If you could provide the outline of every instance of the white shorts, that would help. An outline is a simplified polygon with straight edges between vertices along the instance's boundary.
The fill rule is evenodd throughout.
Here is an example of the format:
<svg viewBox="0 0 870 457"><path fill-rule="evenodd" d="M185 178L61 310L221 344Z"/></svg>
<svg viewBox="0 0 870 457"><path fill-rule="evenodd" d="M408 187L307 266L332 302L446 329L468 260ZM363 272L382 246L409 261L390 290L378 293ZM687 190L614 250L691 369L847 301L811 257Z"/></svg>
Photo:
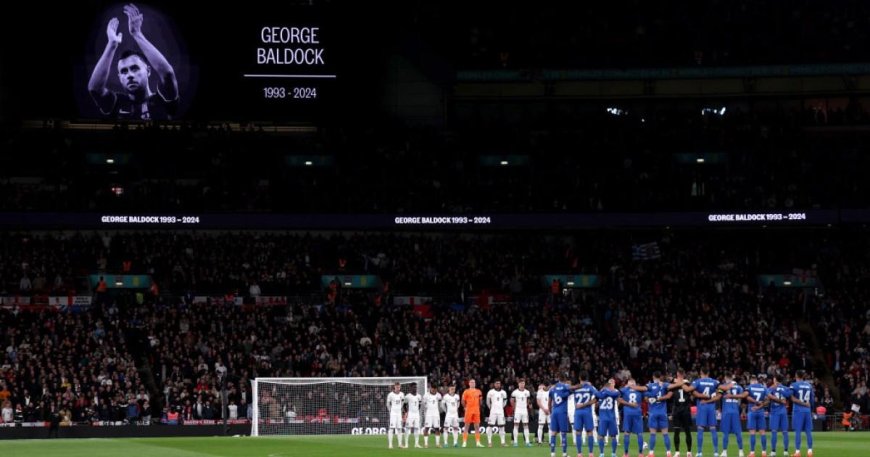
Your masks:
<svg viewBox="0 0 870 457"><path fill-rule="evenodd" d="M402 418L402 414L391 413L390 415L389 428L394 429L399 429L403 428Z"/></svg>
<svg viewBox="0 0 870 457"><path fill-rule="evenodd" d="M440 415L429 415L427 414L424 421L424 428L433 428L440 429Z"/></svg>
<svg viewBox="0 0 870 457"><path fill-rule="evenodd" d="M549 415L544 412L543 410L539 410L538 419L538 424L544 425L548 424L549 420Z"/></svg>
<svg viewBox="0 0 870 457"><path fill-rule="evenodd" d="M450 427L458 428L460 427L459 422L459 418L458 416L448 415L447 417L446 415L444 422L444 426L445 428Z"/></svg>
<svg viewBox="0 0 870 457"><path fill-rule="evenodd" d="M493 413L489 415L488 421L488 425L505 425L505 417L503 413L499 414L497 413Z"/></svg>
<svg viewBox="0 0 870 457"><path fill-rule="evenodd" d="M420 427L420 417L419 415L413 416L409 415L407 418L405 425L408 428L415 429L419 429Z"/></svg>
<svg viewBox="0 0 870 457"><path fill-rule="evenodd" d="M514 419L514 423L517 424L517 423L528 424L529 422L529 416L527 412L519 412L515 414Z"/></svg>

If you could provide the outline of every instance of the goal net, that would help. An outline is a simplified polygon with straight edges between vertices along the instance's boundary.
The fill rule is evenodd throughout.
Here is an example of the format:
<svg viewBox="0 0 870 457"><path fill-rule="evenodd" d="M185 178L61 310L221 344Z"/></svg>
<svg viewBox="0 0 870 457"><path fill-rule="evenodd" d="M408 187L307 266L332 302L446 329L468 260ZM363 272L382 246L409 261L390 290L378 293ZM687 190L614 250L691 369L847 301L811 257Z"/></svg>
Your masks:
<svg viewBox="0 0 870 457"><path fill-rule="evenodd" d="M376 378L257 378L252 382L253 405L251 436L348 434L386 434L389 423L389 413L386 402L395 382L401 383L403 393L410 393L412 385L416 385L417 392L421 395L428 391L426 377L380 377Z"/></svg>

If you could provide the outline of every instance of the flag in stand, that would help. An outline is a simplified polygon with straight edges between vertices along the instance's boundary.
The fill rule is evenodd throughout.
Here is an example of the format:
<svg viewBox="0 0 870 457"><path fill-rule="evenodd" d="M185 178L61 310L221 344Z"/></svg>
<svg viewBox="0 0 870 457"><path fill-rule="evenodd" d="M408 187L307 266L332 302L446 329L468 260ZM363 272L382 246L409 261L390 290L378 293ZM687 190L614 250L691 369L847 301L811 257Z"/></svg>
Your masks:
<svg viewBox="0 0 870 457"><path fill-rule="evenodd" d="M657 242L651 242L649 243L632 245L632 256L633 260L649 260L661 258L661 252Z"/></svg>

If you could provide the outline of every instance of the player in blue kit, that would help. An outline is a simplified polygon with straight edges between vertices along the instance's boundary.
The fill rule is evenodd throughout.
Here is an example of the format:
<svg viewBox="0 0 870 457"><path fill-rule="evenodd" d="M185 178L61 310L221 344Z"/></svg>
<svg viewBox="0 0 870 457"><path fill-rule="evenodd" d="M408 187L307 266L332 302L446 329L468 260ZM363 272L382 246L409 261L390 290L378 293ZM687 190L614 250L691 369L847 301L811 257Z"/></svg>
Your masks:
<svg viewBox="0 0 870 457"><path fill-rule="evenodd" d="M749 395L746 398L748 402L747 426L750 436L750 452L749 457L755 457L755 451L757 443L756 438L756 434L761 434L761 441L762 457L767 457L767 444L765 412L766 407L769 403L768 396L769 392L766 386L758 382L758 377L753 374L750 378L750 384L746 389Z"/></svg>
<svg viewBox="0 0 870 457"><path fill-rule="evenodd" d="M784 438L784 442L783 446L786 456L788 456L788 418L787 413L788 399L792 397L792 391L787 387L779 383L779 376L774 376L772 385L769 389L768 399L770 400L770 426L772 435L771 446L771 456L776 456L777 440L778 436L777 431L781 431Z"/></svg>
<svg viewBox="0 0 870 457"><path fill-rule="evenodd" d="M605 437L611 437L612 457L616 457L616 451L618 444L618 431L616 419L616 410L617 400L620 396L620 392L615 389L615 380L611 378L606 386L602 387L596 395L599 407L599 420L598 429L600 457L604 457Z"/></svg>
<svg viewBox="0 0 870 457"><path fill-rule="evenodd" d="M727 457L727 451L729 442L729 438L732 433L736 435L739 452L739 457L743 457L744 453L743 449L742 432L742 428L740 420L740 407L742 400L749 395L741 386L733 381L733 376L729 373L725 375L725 384L719 388L724 389L721 428L723 436L721 457Z"/></svg>
<svg viewBox="0 0 870 457"><path fill-rule="evenodd" d="M792 428L795 433L795 452L794 457L800 457L800 451L802 439L802 433L806 434L807 442L807 456L812 457L813 438L812 435L812 409L815 403L814 392L814 388L809 382L805 381L806 375L805 370L798 370L795 375L796 381L789 386L792 393L791 399L793 404L792 413Z"/></svg>
<svg viewBox="0 0 870 457"><path fill-rule="evenodd" d="M644 396L650 405L649 408L649 422L648 426L650 431L649 450L649 456L653 457L656 444L657 434L662 432L666 450L667 457L671 457L671 442L670 440L667 407L667 400L672 397L673 392L669 392L670 388L669 384L662 381L662 373L656 370L653 374L653 381L645 386L645 392Z"/></svg>
<svg viewBox="0 0 870 457"><path fill-rule="evenodd" d="M643 394L637 390L636 382L632 379L628 379L627 386L620 390L621 396L617 401L623 408L624 455L627 457L628 453L631 434L636 434L639 452L642 452L643 444L643 420L640 406L640 402L643 398Z"/></svg>
<svg viewBox="0 0 870 457"><path fill-rule="evenodd" d="M693 393L697 400L696 404L697 408L696 422L697 430L697 457L702 457L704 428L708 428L711 434L714 450L714 454L718 454L718 442L716 412L716 403L720 398L717 394L719 383L718 381L709 377L709 370L705 368L700 370L701 378L697 379L692 383Z"/></svg>
<svg viewBox="0 0 870 457"><path fill-rule="evenodd" d="M556 433L560 433L561 437L562 451L563 457L567 457L567 434L569 431L568 408L567 410L568 403L571 399L571 395L572 387L568 384L569 380L568 374L564 373L561 377L561 382L556 383L549 391L549 410L551 411L550 434L550 443L551 457L555 457L556 437Z"/></svg>
<svg viewBox="0 0 870 457"><path fill-rule="evenodd" d="M594 440L593 433L594 429L593 412L594 405L597 403L597 398L598 390L588 382L588 373L584 371L579 372L580 384L575 389L573 393L573 400L575 404L574 431L576 435L576 444L578 457L582 457L582 444L581 433L585 431L587 438L589 455L592 457L594 448Z"/></svg>

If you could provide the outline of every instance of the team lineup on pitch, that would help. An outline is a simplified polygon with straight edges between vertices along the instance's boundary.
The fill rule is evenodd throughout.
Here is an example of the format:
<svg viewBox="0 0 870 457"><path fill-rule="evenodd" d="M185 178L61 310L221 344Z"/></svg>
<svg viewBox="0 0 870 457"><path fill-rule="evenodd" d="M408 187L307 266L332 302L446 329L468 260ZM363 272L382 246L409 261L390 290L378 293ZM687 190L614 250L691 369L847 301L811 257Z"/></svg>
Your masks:
<svg viewBox="0 0 870 457"><path fill-rule="evenodd" d="M533 447L529 420L536 405L538 412L536 444L545 445L543 430L547 426L551 457L557 456L557 443L561 443L561 456L568 457L569 433L579 457L605 457L605 447L609 445L611 457L628 457L633 437L640 457L656 455L657 441L661 437L666 457L680 457L682 432L685 436L685 457L703 457L705 432L709 432L714 457L727 457L733 434L737 457L745 457L741 417L743 405L749 433L749 457L775 457L781 447L784 457L800 457L804 437L807 457L813 457L812 409L815 403L814 390L803 370L798 370L792 383L786 387L776 375L768 386L753 375L745 388L735 381L732 373L725 373L722 381L710 377L709 370L702 369L698 378L690 382L680 369L670 381L664 381L662 372L655 372L649 384L641 385L631 378L618 390L612 377L600 390L588 382L588 374L581 371L579 383L572 384L567 373L551 384L539 384L534 406L523 379L518 379L518 386L510 396L514 424L512 438L507 437L505 411L509 397L496 380L484 399L489 412L485 427L481 422L481 409L484 397L472 378L460 397L452 384L443 395L434 385L421 397L413 384L409 393L402 393L400 383L396 382L387 398L390 421L388 432L388 448L393 449L394 436L400 448L410 448L410 436L414 434L414 448L429 448L431 435L435 437L434 446L447 448L452 435L452 447L468 447L469 431L474 431L474 447L493 447L493 435L497 433L501 447ZM649 438L644 441L643 403L647 403ZM789 441L789 405L791 405L793 442ZM460 440L459 406L464 410L464 423ZM622 452L618 453L620 424L623 433ZM672 422L675 438L673 449L670 432ZM691 430L696 429L696 443L692 443ZM441 413L445 413L443 428L440 421ZM485 432L487 445L480 442ZM693 444L697 445L697 453L692 453ZM425 418L421 425L421 407ZM768 443L768 430L772 432ZM721 430L721 454L719 436Z"/></svg>

